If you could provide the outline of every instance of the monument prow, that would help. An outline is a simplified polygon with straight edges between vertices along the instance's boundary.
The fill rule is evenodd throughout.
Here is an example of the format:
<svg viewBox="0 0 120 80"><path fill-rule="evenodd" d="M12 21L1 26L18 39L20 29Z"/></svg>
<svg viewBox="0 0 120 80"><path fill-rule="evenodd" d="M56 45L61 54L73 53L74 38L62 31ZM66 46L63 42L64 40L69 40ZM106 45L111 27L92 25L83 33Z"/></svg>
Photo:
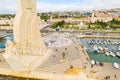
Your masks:
<svg viewBox="0 0 120 80"><path fill-rule="evenodd" d="M14 42L11 42L9 38L7 40L6 45L5 54L3 55L6 60L12 68L13 69L16 71L20 72L23 71L29 71L33 70L42 64L48 58L51 53L51 50L48 50L45 45L43 40L42 39L39 29L40 18L37 16L36 1L37 0L18 0L18 11L15 17L14 22L13 35L14 33Z"/></svg>

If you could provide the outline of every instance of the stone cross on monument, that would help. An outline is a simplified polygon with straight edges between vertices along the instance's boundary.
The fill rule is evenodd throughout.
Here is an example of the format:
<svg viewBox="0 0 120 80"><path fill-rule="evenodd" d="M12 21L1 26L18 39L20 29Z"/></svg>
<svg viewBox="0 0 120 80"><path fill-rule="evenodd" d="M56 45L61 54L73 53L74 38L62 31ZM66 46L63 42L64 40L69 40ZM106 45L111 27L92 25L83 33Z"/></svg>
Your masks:
<svg viewBox="0 0 120 80"><path fill-rule="evenodd" d="M18 11L15 17L14 22L13 35L14 33L14 42L10 42L12 41L8 38L7 39L6 45L5 54L3 55L6 60L12 68L14 70L19 72L22 71L29 71L33 70L39 66L48 58L51 53L51 50L47 49L44 43L40 34L39 29L40 20L38 16L37 15L36 0L18 0Z"/></svg>

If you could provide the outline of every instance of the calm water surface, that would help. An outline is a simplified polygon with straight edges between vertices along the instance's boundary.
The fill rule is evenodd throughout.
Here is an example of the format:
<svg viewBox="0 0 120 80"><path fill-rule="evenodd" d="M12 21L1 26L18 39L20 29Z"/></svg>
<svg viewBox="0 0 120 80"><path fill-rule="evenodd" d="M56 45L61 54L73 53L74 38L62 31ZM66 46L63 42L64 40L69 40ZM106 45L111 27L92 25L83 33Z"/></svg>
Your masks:
<svg viewBox="0 0 120 80"><path fill-rule="evenodd" d="M89 40L94 38L82 38L80 39L81 41L83 46L86 47L90 58L93 60L101 62L113 63L114 62L120 63L120 57L119 57L115 56L117 57L107 56L104 54L97 53L92 50L90 46L87 42ZM118 46L120 46L120 45L107 45L110 50L114 50L112 49L117 50ZM107 46L103 44L99 45L97 46ZM96 39L95 37L94 39ZM118 40L120 40L119 38ZM98 39L98 38L97 37L97 39Z"/></svg>

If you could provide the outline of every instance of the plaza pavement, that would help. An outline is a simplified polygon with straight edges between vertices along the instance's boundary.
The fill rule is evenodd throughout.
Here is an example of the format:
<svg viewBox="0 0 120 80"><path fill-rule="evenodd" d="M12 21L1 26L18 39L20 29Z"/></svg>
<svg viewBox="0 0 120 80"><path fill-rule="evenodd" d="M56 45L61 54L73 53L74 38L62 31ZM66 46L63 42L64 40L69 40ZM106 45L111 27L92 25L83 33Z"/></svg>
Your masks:
<svg viewBox="0 0 120 80"><path fill-rule="evenodd" d="M64 78L64 80L84 80L81 75L81 79L77 77L80 77L79 74L76 78L74 75L74 77L69 75L65 75L64 72L68 69L69 69L71 65L74 67L85 68L84 74L88 75L86 76L92 78L93 78L97 80L107 80L103 78L109 75L111 79L109 80L116 80L120 80L120 69L114 69L112 65L112 64L105 63L103 67L102 67L98 65L93 66L93 68L91 68L90 60L88 55L85 49L86 48L80 47L81 43L78 43L77 39L74 36L69 38L70 39L74 42L72 43L68 46L56 48L51 48L53 49L53 53L46 62L45 62L40 66L32 73L32 72L28 75L26 76L29 77L34 75L34 77L37 76L35 77L40 77L44 79L47 78L51 79L55 78L57 78L53 80L59 80ZM6 64L6 62L2 56L3 53L0 53L0 61L1 59L0 64L0 74L1 74L7 70L9 75L10 75L10 74L15 76L16 75L12 73L11 74L12 70L8 64L7 62ZM59 61L63 58L62 54L63 52L65 53L65 57L66 61L64 62ZM115 79L115 76L114 75L118 76L117 77L117 79ZM18 74L22 76L24 75L20 74ZM90 80L92 80L91 78ZM55 76L57 77L54 77Z"/></svg>

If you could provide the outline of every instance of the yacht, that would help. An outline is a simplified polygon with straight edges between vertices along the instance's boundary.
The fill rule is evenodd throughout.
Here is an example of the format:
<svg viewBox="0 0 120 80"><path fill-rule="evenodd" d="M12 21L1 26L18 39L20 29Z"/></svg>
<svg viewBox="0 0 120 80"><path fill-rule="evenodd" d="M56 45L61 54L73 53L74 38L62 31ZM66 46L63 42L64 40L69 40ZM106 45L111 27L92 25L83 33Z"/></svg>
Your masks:
<svg viewBox="0 0 120 80"><path fill-rule="evenodd" d="M110 54L107 50L105 53L108 57Z"/></svg>
<svg viewBox="0 0 120 80"><path fill-rule="evenodd" d="M116 54L119 58L120 56L120 52L116 52Z"/></svg>
<svg viewBox="0 0 120 80"><path fill-rule="evenodd" d="M103 51L103 47L99 46L98 49L101 51Z"/></svg>
<svg viewBox="0 0 120 80"><path fill-rule="evenodd" d="M115 52L114 54L111 50L110 55L113 57L117 56L115 54Z"/></svg>
<svg viewBox="0 0 120 80"><path fill-rule="evenodd" d="M93 49L95 52L99 52L98 48L95 44L93 47Z"/></svg>

